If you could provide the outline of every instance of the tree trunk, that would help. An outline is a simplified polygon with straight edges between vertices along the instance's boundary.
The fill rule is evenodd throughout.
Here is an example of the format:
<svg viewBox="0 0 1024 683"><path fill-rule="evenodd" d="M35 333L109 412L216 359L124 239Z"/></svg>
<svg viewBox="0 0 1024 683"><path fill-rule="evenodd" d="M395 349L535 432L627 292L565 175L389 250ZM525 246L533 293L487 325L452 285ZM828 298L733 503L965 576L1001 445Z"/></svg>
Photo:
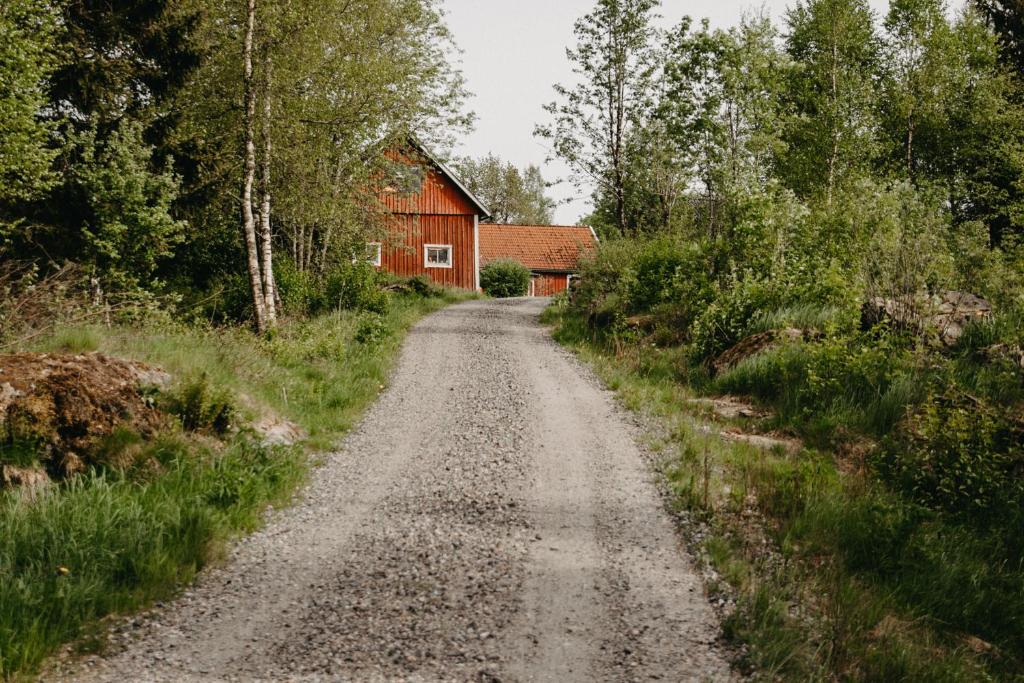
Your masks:
<svg viewBox="0 0 1024 683"><path fill-rule="evenodd" d="M915 124L913 110L908 116L908 125L906 145L906 158L908 177L912 183L915 180L913 147Z"/></svg>
<svg viewBox="0 0 1024 683"><path fill-rule="evenodd" d="M263 139L263 155L261 169L262 198L260 215L261 219L262 259L262 287L265 303L267 327L273 327L276 323L277 315L276 304L277 296L273 269L272 246L271 197L271 168L272 146L271 130L272 122L272 108L270 99L272 79L272 62L269 50L265 50L263 58L263 104L262 117Z"/></svg>
<svg viewBox="0 0 1024 683"><path fill-rule="evenodd" d="M831 207L833 199L835 184L836 167L838 160L840 134L839 109L838 101L839 97L838 90L838 40L836 34L836 28L833 22L831 36L832 46L831 44L832 59L830 67L831 86L832 132L832 147L828 162L827 206Z"/></svg>
<svg viewBox="0 0 1024 683"><path fill-rule="evenodd" d="M247 263L257 331L261 334L267 330L266 305L262 284L253 205L253 188L256 170L255 147L256 91L254 82L253 65L253 47L256 17L256 0L247 0L247 20L244 44L244 79L245 101L244 128L245 151L242 196L243 235L247 254Z"/></svg>

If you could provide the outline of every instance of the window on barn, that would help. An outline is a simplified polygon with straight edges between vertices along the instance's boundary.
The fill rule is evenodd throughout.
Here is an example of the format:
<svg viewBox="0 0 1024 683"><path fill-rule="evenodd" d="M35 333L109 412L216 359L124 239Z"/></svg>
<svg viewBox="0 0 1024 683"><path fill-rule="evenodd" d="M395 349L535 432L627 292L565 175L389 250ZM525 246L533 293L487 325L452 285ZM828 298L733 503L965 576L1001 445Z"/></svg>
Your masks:
<svg viewBox="0 0 1024 683"><path fill-rule="evenodd" d="M452 245L428 245L424 246L425 254L425 268L453 268Z"/></svg>
<svg viewBox="0 0 1024 683"><path fill-rule="evenodd" d="M382 265L382 244L378 242L369 242L366 246L366 260L372 265L378 267Z"/></svg>

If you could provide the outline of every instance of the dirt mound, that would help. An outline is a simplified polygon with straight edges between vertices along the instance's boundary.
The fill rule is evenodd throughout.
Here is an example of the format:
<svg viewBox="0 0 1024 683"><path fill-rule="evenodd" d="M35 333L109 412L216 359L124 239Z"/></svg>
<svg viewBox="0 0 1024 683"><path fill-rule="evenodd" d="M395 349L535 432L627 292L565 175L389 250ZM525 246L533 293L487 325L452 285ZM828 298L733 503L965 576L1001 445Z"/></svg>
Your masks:
<svg viewBox="0 0 1024 683"><path fill-rule="evenodd" d="M21 353L0 356L0 461L10 465L42 465L51 476L61 478L84 470L95 463L93 457L99 444L124 427L144 438L151 436L167 425L168 418L153 405L151 389L166 386L171 377L157 368L96 353L76 355Z"/></svg>

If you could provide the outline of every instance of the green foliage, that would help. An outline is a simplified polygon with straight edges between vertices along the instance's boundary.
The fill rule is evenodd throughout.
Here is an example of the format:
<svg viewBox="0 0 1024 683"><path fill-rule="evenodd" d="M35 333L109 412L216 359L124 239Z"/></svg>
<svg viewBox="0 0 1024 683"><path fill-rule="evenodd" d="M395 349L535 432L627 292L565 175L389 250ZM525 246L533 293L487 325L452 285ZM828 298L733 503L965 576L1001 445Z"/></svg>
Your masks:
<svg viewBox="0 0 1024 683"><path fill-rule="evenodd" d="M1024 498L1024 479L1020 476L1024 463L1024 422L1004 407L970 395L955 385L939 382L931 388L923 405L911 418L908 427L880 458L880 467L884 475L915 499L928 506L969 517L1001 517L1004 523L1010 518L1018 518Z"/></svg>
<svg viewBox="0 0 1024 683"><path fill-rule="evenodd" d="M168 167L155 172L152 168L154 150L145 144L141 124L129 122L121 125L105 140L99 140L95 129L86 130L76 138L74 144L81 159L72 172L71 181L86 198L85 222L81 226L81 249L77 260L93 267L97 276L119 287L152 286L152 279L160 262L173 254L173 250L183 237L184 223L171 217L171 206L177 196L178 180Z"/></svg>
<svg viewBox="0 0 1024 683"><path fill-rule="evenodd" d="M499 259L489 263L480 270L480 281L481 287L485 293L491 296L500 298L525 296L528 292L531 276L529 270L519 262L513 259Z"/></svg>
<svg viewBox="0 0 1024 683"><path fill-rule="evenodd" d="M875 125L875 93L873 81L879 62L879 43L875 35L871 10L866 0L801 0L787 14L789 29L786 40L788 53L799 66L791 72L785 95L791 113L786 119L783 139L788 144L781 158L782 173L789 187L801 196L823 196L830 200L836 189L867 171L876 144L870 134Z"/></svg>
<svg viewBox="0 0 1024 683"><path fill-rule="evenodd" d="M771 308L778 303L778 294L771 284L748 274L746 278L733 280L704 310L694 321L692 334L693 340L692 351L694 359L700 361L714 357L727 349L742 338L750 325L751 320L758 311Z"/></svg>
<svg viewBox="0 0 1024 683"><path fill-rule="evenodd" d="M381 275L369 264L362 262L355 263L339 265L327 275L324 281L326 307L347 310L362 310L386 315L390 304L390 295L381 289L382 282Z"/></svg>
<svg viewBox="0 0 1024 683"><path fill-rule="evenodd" d="M166 409L179 418L184 429L190 431L202 431L206 430L222 435L231 430L237 411L234 400L230 393L224 389L213 388L207 374L203 373L183 380L164 400Z"/></svg>
<svg viewBox="0 0 1024 683"><path fill-rule="evenodd" d="M8 215L7 207L11 202L36 198L53 184L55 177L50 164L55 155L48 138L53 133L53 126L39 118L38 114L45 102L46 81L56 65L56 16L50 5L29 0L6 0L0 8L0 246L4 236L5 224L15 218Z"/></svg>
<svg viewBox="0 0 1024 683"><path fill-rule="evenodd" d="M490 212L490 220L497 223L512 224L543 225L551 223L555 202L546 195L547 185L538 167L531 165L521 170L491 154L478 160L467 157L455 161L457 172L470 191L480 199Z"/></svg>
<svg viewBox="0 0 1024 683"><path fill-rule="evenodd" d="M611 225L620 235L635 227L626 224L628 174L636 167L629 163L628 142L641 127L652 105L651 92L659 55L654 44L657 34L653 26L657 0L598 0L592 11L577 21L573 27L578 46L567 53L576 73L582 76L573 87L555 85L555 91L560 100L544 106L554 123L537 127L535 134L550 141L554 153L568 164L577 183L599 183L602 195L611 206Z"/></svg>
<svg viewBox="0 0 1024 683"><path fill-rule="evenodd" d="M373 345L378 344L385 340L390 333L385 320L378 313L368 312L361 317L353 338L361 344Z"/></svg>

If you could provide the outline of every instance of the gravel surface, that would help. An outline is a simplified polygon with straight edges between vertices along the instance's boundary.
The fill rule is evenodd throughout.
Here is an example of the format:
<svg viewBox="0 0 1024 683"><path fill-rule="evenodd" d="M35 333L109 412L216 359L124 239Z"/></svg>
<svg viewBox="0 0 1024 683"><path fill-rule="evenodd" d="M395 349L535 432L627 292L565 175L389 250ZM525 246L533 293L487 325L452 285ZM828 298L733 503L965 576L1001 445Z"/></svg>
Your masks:
<svg viewBox="0 0 1024 683"><path fill-rule="evenodd" d="M632 426L590 373L559 347L537 323L543 299L467 302L428 317L412 330L390 385L338 452L327 457L296 506L272 513L266 528L238 543L226 565L208 572L176 602L118 626L109 655L82 660L50 675L85 681L729 681L733 676L716 640L720 630L695 571L658 496Z"/></svg>

